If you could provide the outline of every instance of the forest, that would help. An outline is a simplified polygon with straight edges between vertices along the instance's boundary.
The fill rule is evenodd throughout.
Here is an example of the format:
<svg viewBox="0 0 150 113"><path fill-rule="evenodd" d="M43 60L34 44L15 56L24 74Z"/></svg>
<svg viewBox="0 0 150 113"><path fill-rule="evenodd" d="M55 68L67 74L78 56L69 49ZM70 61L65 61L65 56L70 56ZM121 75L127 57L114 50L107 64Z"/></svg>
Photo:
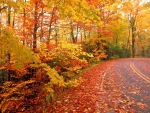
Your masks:
<svg viewBox="0 0 150 113"><path fill-rule="evenodd" d="M73 88L78 86L82 80L81 73L95 64L97 64L103 61L111 60L121 58L150 57L150 2L142 0L0 0L0 113L6 113L35 112L35 108L38 113L46 113L50 108L54 108L53 101L57 98L60 93L69 88Z"/></svg>

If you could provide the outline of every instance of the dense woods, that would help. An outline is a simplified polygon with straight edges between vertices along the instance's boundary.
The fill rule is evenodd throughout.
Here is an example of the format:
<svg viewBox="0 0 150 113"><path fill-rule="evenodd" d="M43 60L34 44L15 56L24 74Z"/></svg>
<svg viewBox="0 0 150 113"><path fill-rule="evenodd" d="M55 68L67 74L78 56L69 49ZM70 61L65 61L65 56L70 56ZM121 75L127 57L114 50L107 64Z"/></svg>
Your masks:
<svg viewBox="0 0 150 113"><path fill-rule="evenodd" d="M150 57L150 36L149 38L150 30L150 6L149 2L144 2L140 0L73 0L0 0L0 109L2 113L15 112L25 112L32 111L36 107L37 112L47 112L49 107L52 103L58 93L66 89L78 86L81 81L80 74L82 70L102 60L131 57Z"/></svg>

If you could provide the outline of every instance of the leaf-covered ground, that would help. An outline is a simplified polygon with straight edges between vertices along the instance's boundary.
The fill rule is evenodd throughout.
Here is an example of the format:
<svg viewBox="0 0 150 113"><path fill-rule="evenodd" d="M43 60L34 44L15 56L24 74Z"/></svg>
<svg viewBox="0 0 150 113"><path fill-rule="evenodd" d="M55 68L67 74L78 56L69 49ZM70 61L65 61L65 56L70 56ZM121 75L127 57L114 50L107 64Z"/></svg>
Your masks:
<svg viewBox="0 0 150 113"><path fill-rule="evenodd" d="M56 100L56 107L55 112L59 113L66 112L72 113L75 112L96 112L98 105L94 104L99 101L100 97L99 96L101 93L100 87L101 85L101 76L104 72L106 67L106 64L100 64L102 65L97 65L97 66L92 68L85 73L83 74L82 79L82 83L78 87L66 90L67 91L63 92L64 97L60 99Z"/></svg>
<svg viewBox="0 0 150 113"><path fill-rule="evenodd" d="M132 61L136 64L137 60L129 59L123 59L125 60L120 60L108 61L95 66L82 75L82 82L78 87L70 89L64 90L62 94L61 94L57 97L56 101L53 102L53 108L52 110L50 106L49 112L60 113L142 113L148 113L150 105L143 100L145 98L150 99L149 94L150 93L144 93L142 87L144 87L148 89L150 89L150 84L145 82L139 78L138 77L133 71L130 66L129 66ZM141 89L137 89L140 87L137 87L139 82L138 80L140 80L141 85ZM142 59L140 63L145 70L146 70L144 66L146 64L142 64ZM132 79L137 81L137 83L133 81L132 80Z"/></svg>

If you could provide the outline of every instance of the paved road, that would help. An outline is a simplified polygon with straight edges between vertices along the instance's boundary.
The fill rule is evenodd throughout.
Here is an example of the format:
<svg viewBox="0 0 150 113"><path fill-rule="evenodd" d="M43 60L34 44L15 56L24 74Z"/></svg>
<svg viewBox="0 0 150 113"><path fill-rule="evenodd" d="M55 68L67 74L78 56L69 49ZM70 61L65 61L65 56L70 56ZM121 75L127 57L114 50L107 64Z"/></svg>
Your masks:
<svg viewBox="0 0 150 113"><path fill-rule="evenodd" d="M58 98L56 101L56 108L53 110L57 113L150 113L150 63L150 59L137 59L128 58L130 59L125 59L113 60L102 63L99 64L89 70L82 75L82 81L80 85L74 89L73 88L66 90L63 92L64 96L63 98Z"/></svg>
<svg viewBox="0 0 150 113"><path fill-rule="evenodd" d="M114 64L112 68L117 71L114 71L114 78L120 88L120 89L125 96L126 97L124 101L124 103L126 103L129 105L125 107L126 111L128 108L130 112L143 113L150 113L150 59L146 58L137 58L133 59L129 58L131 59L125 59L117 60Z"/></svg>

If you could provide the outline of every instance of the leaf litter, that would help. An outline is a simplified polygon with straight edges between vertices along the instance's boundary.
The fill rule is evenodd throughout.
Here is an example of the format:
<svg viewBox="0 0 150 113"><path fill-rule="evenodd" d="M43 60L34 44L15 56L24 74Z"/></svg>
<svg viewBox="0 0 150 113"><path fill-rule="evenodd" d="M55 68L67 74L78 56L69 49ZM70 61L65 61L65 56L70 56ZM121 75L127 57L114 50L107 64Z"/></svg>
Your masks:
<svg viewBox="0 0 150 113"><path fill-rule="evenodd" d="M108 62L100 64L92 68L86 72L82 75L82 82L78 87L65 90L62 93L63 97L55 100L55 108L53 108L53 112L56 113L137 113L137 106L139 110L140 109L149 109L147 104L141 101L139 101L135 98L129 94L140 96L140 91L141 91L140 87L136 86L135 84L131 84L131 86L126 86L126 79L124 79L120 74L119 76L119 71L116 71L113 67L116 61L108 61ZM116 79L116 73L118 74L119 78ZM149 98L149 96L146 96L142 98ZM107 72L104 71L108 70L107 71Z"/></svg>

